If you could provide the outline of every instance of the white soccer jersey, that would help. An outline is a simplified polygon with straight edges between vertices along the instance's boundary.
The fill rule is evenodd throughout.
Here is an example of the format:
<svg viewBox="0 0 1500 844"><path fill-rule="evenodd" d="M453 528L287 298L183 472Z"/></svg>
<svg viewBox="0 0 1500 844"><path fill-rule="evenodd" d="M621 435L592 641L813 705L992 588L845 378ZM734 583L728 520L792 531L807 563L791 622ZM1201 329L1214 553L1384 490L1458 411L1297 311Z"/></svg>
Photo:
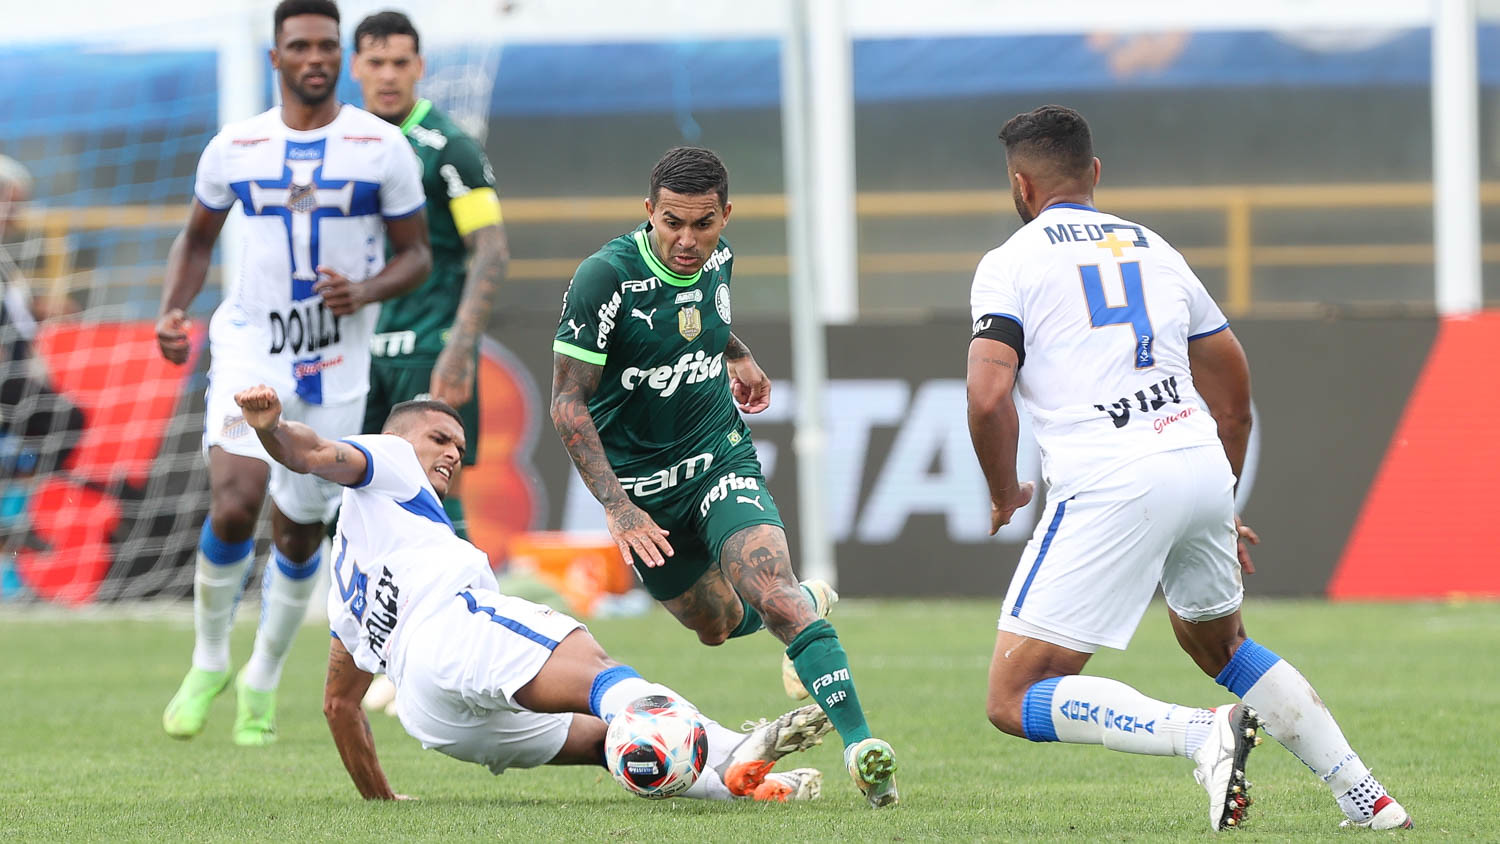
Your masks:
<svg viewBox="0 0 1500 844"><path fill-rule="evenodd" d="M388 673L399 687L404 655L402 635L415 622L455 603L460 592L471 589L496 590L497 583L485 553L456 535L408 440L394 435L362 435L342 440L363 452L369 464L362 481L345 489L336 535L328 607L331 628L363 671Z"/></svg>
<svg viewBox="0 0 1500 844"><path fill-rule="evenodd" d="M359 283L383 268L385 251L383 220L405 217L423 209L424 196L418 159L398 128L359 108L345 104L332 123L311 131L293 131L283 123L279 107L226 127L207 145L198 165L195 187L196 200L212 210L227 210L239 201L246 217L240 277L210 323L214 357L231 356L262 365L266 383L285 395L293 392L312 404L347 402L367 393L370 338L378 316L379 306L366 306L351 316L335 317L312 290L319 265L330 267Z"/></svg>
<svg viewBox="0 0 1500 844"><path fill-rule="evenodd" d="M1042 452L1044 474L1051 498L1066 498L1120 466L1148 454L1218 443L1216 425L1194 387L1189 366L1188 342L1226 329L1228 322L1180 254L1152 230L1083 205L1061 204L1049 207L981 260L971 290L971 308L977 334L995 319L1011 319L1024 329L1024 359L1018 375L1018 389Z"/></svg>

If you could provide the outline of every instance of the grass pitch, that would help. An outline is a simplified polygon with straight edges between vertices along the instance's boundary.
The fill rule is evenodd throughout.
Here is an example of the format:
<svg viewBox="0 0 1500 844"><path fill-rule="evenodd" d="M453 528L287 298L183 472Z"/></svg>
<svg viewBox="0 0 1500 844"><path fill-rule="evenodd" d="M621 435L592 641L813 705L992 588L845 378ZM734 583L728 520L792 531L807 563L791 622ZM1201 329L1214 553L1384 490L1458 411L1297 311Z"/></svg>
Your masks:
<svg viewBox="0 0 1500 844"><path fill-rule="evenodd" d="M1094 747L1039 745L1000 735L985 720L983 701L997 602L845 602L833 613L874 729L898 750L902 803L895 811L868 811L843 771L836 741L784 762L825 771L824 795L816 802L792 806L642 800L628 795L595 768L545 768L494 775L421 748L390 717L372 716L380 759L394 787L420 800L401 804L364 803L347 778L320 713L328 633L308 626L294 648L280 692L281 741L267 749L241 749L230 743L233 690L218 699L204 736L175 742L160 730L160 713L188 664L192 638L187 615L135 620L29 611L0 614L0 838L31 840L430 840L445 839L685 841L993 840L1190 840L1207 838L1206 799L1186 760L1132 756ZM1362 756L1417 820L1409 839L1493 840L1498 744L1490 728L1499 694L1500 614L1494 604L1362 605L1258 601L1245 609L1251 635L1289 660L1310 678ZM613 657L686 694L707 714L731 726L790 708L779 687L777 643L765 633L710 650L659 610L643 618L594 622L590 627ZM1250 760L1254 805L1249 825L1234 840L1278 840L1382 834L1336 829L1341 816L1325 786L1269 738ZM1128 652L1102 652L1088 667L1162 699L1209 707L1232 699L1177 650L1160 605L1152 609ZM248 618L236 630L235 659L247 657L253 631Z"/></svg>

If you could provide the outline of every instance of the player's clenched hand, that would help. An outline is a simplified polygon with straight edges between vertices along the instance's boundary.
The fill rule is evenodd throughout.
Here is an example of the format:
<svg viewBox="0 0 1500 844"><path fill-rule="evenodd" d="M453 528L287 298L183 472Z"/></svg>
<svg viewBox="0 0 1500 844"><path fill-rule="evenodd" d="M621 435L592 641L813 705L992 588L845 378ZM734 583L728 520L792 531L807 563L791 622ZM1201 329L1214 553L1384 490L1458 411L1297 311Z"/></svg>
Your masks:
<svg viewBox="0 0 1500 844"><path fill-rule="evenodd" d="M989 534L993 536L998 532L999 528L1009 523L1015 511L1027 505L1033 498L1035 483L1027 481L1008 491L1003 499L992 499L992 522Z"/></svg>
<svg viewBox="0 0 1500 844"><path fill-rule="evenodd" d="M313 292L320 295L325 306L336 316L349 316L366 304L361 285L357 285L348 278L330 267L320 265L317 269L319 280L313 285Z"/></svg>
<svg viewBox="0 0 1500 844"><path fill-rule="evenodd" d="M1259 544L1260 540L1257 533L1250 527L1244 524L1240 517L1236 515L1234 520L1236 537L1237 557L1244 574L1254 574L1256 570L1252 561L1248 546Z"/></svg>
<svg viewBox="0 0 1500 844"><path fill-rule="evenodd" d="M666 538L669 532L659 527L645 511L627 502L615 507L607 508L606 513L609 532L617 545L625 562L630 565L637 558L648 567L662 566L665 562L665 557L671 557L674 552Z"/></svg>
<svg viewBox="0 0 1500 844"><path fill-rule="evenodd" d="M236 393L234 397L247 423L254 429L262 431L269 431L274 429L279 421L282 407L277 394L274 389L264 385L259 385Z"/></svg>
<svg viewBox="0 0 1500 844"><path fill-rule="evenodd" d="M771 381L751 357L745 357L737 360L726 362L730 380L732 395L741 411L747 413L759 413L768 408L770 403Z"/></svg>
<svg viewBox="0 0 1500 844"><path fill-rule="evenodd" d="M190 321L181 309L174 308L168 310L160 316L156 325L156 334L160 351L165 359L175 364L181 364L187 361L190 350L190 341L188 333Z"/></svg>

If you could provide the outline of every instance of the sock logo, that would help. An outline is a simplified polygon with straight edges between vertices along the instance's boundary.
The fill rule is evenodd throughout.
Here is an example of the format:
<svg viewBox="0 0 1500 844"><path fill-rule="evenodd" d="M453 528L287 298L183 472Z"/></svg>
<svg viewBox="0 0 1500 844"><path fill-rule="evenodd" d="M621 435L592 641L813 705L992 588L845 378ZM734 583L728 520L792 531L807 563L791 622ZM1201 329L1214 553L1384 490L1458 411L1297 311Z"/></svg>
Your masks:
<svg viewBox="0 0 1500 844"><path fill-rule="evenodd" d="M1062 717L1073 721L1091 721L1099 724L1099 712L1102 706L1096 705L1091 706L1087 701L1071 700L1062 703L1058 708Z"/></svg>
<svg viewBox="0 0 1500 844"><path fill-rule="evenodd" d="M850 682L850 676L849 669L844 668L825 674L814 680L811 693L816 694L822 689L839 681Z"/></svg>
<svg viewBox="0 0 1500 844"><path fill-rule="evenodd" d="M841 689L835 692L825 699L825 705L831 707L841 702L846 699L847 695L846 691Z"/></svg>

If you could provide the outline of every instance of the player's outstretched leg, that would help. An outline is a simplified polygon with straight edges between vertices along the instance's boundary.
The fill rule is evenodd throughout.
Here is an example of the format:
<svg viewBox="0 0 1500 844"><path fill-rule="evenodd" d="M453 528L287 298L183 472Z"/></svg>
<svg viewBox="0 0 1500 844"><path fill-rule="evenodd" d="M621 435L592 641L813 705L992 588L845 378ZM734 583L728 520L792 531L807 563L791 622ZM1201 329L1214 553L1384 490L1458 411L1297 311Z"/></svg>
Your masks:
<svg viewBox="0 0 1500 844"><path fill-rule="evenodd" d="M1182 706L1149 698L1124 683L1101 677L1079 675L1091 654L1006 631L999 632L990 672L988 711L991 722L1003 732L1035 741L1102 745L1112 750L1147 755L1186 757L1195 763L1194 776L1207 792L1210 828L1220 830L1243 824L1250 802L1245 774L1247 757L1257 742L1255 713L1243 705L1227 705L1214 710Z"/></svg>
<svg viewBox="0 0 1500 844"><path fill-rule="evenodd" d="M275 544L272 556L263 573L261 615L252 655L236 679L237 713L233 733L233 741L240 746L265 746L276 741L276 691L287 655L305 617L308 604L317 582L315 576L322 559L323 524L301 524L288 520L273 503L272 521Z"/></svg>
<svg viewBox="0 0 1500 844"><path fill-rule="evenodd" d="M799 678L837 730L845 744L845 764L854 782L872 807L894 806L900 800L895 781L896 760L890 744L872 735L854 685L846 653L833 626L816 611L810 591L797 584L792 572L784 528L773 524L755 524L733 533L720 550L720 569L746 603L755 609L770 631L788 646L786 652ZM704 579L716 576L711 570Z"/></svg>
<svg viewBox="0 0 1500 844"><path fill-rule="evenodd" d="M1189 623L1173 614L1172 621L1180 643L1206 673L1257 711L1267 731L1327 784L1347 818L1344 824L1379 829L1411 828L1413 822L1405 809L1388 794L1348 743L1339 726L1312 686L1295 668L1268 649L1245 637L1239 613L1207 623Z"/></svg>
<svg viewBox="0 0 1500 844"><path fill-rule="evenodd" d="M771 767L785 755L815 746L830 728L826 718L811 705L755 726L748 735L732 731L705 715L703 719L708 736L708 755L697 782L680 796L703 799L747 798L770 801L813 799L819 794L822 774L812 769L773 773ZM665 686L644 680L634 669L612 661L587 631L580 628L567 635L557 646L534 679L516 692L513 699L522 706L537 712L576 712L590 714L607 723L634 700L653 695L666 695L691 702L686 697Z"/></svg>

